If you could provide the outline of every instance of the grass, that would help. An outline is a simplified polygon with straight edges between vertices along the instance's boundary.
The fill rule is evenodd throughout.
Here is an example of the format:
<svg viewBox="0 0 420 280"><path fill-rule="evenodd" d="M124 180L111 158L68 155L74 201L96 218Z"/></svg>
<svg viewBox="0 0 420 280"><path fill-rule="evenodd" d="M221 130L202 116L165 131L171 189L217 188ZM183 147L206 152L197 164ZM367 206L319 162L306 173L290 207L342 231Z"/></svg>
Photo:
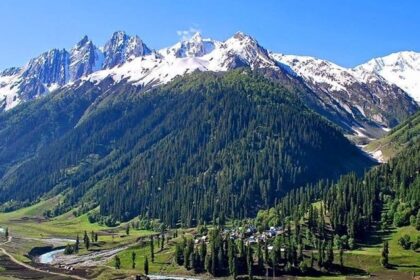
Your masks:
<svg viewBox="0 0 420 280"><path fill-rule="evenodd" d="M97 223L90 223L87 214L75 217L71 211L57 217L50 219L45 219L42 215L46 209L51 209L53 205L57 204L62 197L59 196L40 202L31 206L7 213L0 213L0 226L8 226L11 234L15 236L20 236L38 238L59 237L75 239L78 233L80 237L86 230L89 234L92 231L99 232L100 241L112 241L117 243L121 241L131 241L138 237L152 234L152 231L148 231L131 229L131 235L126 238L125 231L126 224L121 224L120 226L111 228Z"/></svg>
<svg viewBox="0 0 420 280"><path fill-rule="evenodd" d="M51 219L45 219L42 215L46 209L50 209L62 198L59 196L43 201L31 206L7 213L0 213L0 227L8 227L11 236L13 236L12 242L3 246L20 261L29 262L30 260L26 255L32 248L37 247L45 246L49 243L48 238L64 238L75 239L78 234L82 244L85 230L89 236L92 230L98 234L99 244L92 244L90 250L99 250L108 249L134 243L140 237L151 235L156 232L145 230L138 230L131 228L128 236L125 234L126 224L122 224L117 227L109 227L89 222L87 214L76 217L72 214L72 211ZM84 254L88 251L82 247L79 254Z"/></svg>
<svg viewBox="0 0 420 280"><path fill-rule="evenodd" d="M393 129L389 134L382 138L373 141L369 143L366 147L367 151L373 152L379 150L381 151L384 159L387 160L393 157L400 152L403 148L411 143L415 143L419 139L420 135L420 113L416 113L415 115L409 118L409 119Z"/></svg>
<svg viewBox="0 0 420 280"><path fill-rule="evenodd" d="M163 250L158 247L156 239L155 242L154 251L155 259L153 263L151 259L150 241L144 242L143 243L125 250L118 254L121 261L121 267L120 271L131 274L136 273L144 273L144 263L147 256L149 264L149 274L178 275L194 275L191 271L186 270L184 267L176 265L174 262L175 246L176 243L181 241L181 237L179 237L165 242ZM132 252L136 253L135 269L132 269ZM111 267L115 267L115 259L112 259L106 264ZM190 234L185 234L186 238L190 238Z"/></svg>
<svg viewBox="0 0 420 280"><path fill-rule="evenodd" d="M29 261L25 256L32 247L45 246L41 238L61 237L74 239L78 233L81 241L85 230L90 234L91 230L98 233L100 244L91 247L91 250L99 250L116 247L126 244L134 244L139 237L146 236L154 233L150 231L131 229L129 237L125 233L126 224L111 228L94 223L90 223L86 214L76 217L70 212L51 219L43 219L42 213L60 201L60 197L58 196L9 213L0 213L0 226L8 226L13 239L11 243L4 245L6 249L21 261ZM398 245L398 239L405 234L410 235L412 240L416 240L420 232L411 226L375 232L364 244L360 244L360 249L344 252L344 263L346 267L354 268L354 271L363 271L369 274L381 273L385 275L392 274L395 279L403 275L408 275L413 272L420 273L420 254L411 250L405 250ZM180 239L172 239L166 243L162 252L155 244L155 262L151 261L149 241L145 241L119 253L122 266L120 270L114 269L115 259L108 260L105 266L95 268L95 279L111 279L121 277L125 275L134 275L144 272L144 261L147 255L149 262L149 273L154 274L181 275L189 275L193 273L173 263L175 245ZM380 257L383 240L388 240L390 249L390 263L393 269L385 269L380 264ZM343 277L305 277L299 279L346 279ZM136 253L135 269L132 269L132 252ZM318 202L313 204L315 208L320 208L321 204ZM82 248L79 254L85 254L86 250ZM335 262L338 263L338 255L335 255ZM25 240L19 239L24 236Z"/></svg>
<svg viewBox="0 0 420 280"><path fill-rule="evenodd" d="M355 267L359 268L370 273L377 272L383 272L389 270L384 268L380 264L381 250L383 241L388 240L389 242L389 262L391 265L393 271L412 272L420 273L420 253L412 250L405 250L400 246L398 244L398 239L407 233L414 241L420 233L412 225L400 228L391 230L387 232L383 232L379 231L377 234L381 237L379 239L374 236L376 242L369 242L369 245L364 243L360 249L346 252L344 256L344 262L346 266Z"/></svg>

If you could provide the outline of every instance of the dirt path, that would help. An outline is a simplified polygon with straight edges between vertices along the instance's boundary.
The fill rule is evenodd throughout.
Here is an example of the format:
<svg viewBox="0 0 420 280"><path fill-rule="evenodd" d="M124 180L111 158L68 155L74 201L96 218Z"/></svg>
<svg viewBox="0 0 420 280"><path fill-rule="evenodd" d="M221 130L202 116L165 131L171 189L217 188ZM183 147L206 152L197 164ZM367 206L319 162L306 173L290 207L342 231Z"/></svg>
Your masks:
<svg viewBox="0 0 420 280"><path fill-rule="evenodd" d="M43 273L47 273L51 275L60 276L62 277L75 279L82 280L87 280L87 278L84 278L79 276L62 273L57 272L53 272L40 269L34 267L18 260L4 249L5 248L0 247L0 252L9 257L11 261L30 270L39 272ZM11 242L12 238L13 237L9 236L7 241L2 243L0 243L0 246Z"/></svg>

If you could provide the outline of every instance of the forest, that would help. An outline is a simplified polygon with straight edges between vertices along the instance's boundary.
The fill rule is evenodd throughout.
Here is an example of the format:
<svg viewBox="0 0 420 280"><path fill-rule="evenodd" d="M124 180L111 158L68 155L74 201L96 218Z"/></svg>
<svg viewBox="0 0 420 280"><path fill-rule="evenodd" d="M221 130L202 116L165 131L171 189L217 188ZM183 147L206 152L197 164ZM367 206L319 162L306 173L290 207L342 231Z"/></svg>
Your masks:
<svg viewBox="0 0 420 280"><path fill-rule="evenodd" d="M94 216L110 226L140 215L159 219L167 225L193 226L218 216L229 218L253 217L259 209L267 209L277 204L279 199L292 189L324 178L333 180L348 172L362 173L365 169L373 165L372 161L344 137L339 129L304 106L294 92L251 71L243 69L226 73L196 73L175 80L167 85L149 91L120 85L88 109L75 107L66 127L57 126L57 130L66 130L60 138L42 134L45 125L57 124L62 117L47 111L35 130L40 132L32 137L50 141L46 146L39 147L36 153L22 161L1 179L0 202L12 202L2 205L5 211L35 202L41 198L63 193L65 197L49 215L58 215L75 208L81 214L100 206L100 210ZM49 106L56 106L79 98L86 99L84 91L94 100L96 87L50 97ZM37 114L36 104L20 109L22 114Z"/></svg>

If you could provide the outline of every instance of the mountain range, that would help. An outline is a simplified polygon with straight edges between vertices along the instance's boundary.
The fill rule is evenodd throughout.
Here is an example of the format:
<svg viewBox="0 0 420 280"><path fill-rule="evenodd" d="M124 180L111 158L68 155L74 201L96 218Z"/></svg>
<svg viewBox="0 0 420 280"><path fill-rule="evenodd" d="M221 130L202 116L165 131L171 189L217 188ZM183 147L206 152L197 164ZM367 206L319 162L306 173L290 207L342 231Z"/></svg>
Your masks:
<svg viewBox="0 0 420 280"><path fill-rule="evenodd" d="M343 129L346 133L366 142L379 137L418 110L420 98L420 89L416 78L420 73L420 54L413 52L402 52L375 59L351 69L345 68L328 61L312 57L280 54L269 51L263 47L251 36L239 32L223 42L204 38L198 32L188 40L179 42L170 47L157 50L150 49L138 36L130 36L120 30L114 33L109 41L102 47L98 47L86 36L69 51L64 49L52 49L31 60L23 67L7 69L0 73L0 102L2 110L9 110L21 103L38 98L60 88L78 86L84 82L89 81L96 84L110 77L114 83L125 82L145 88L149 88L169 82L178 76L197 71L210 71L219 72L244 67L248 67L284 84L301 87L299 93L307 106L318 112Z"/></svg>

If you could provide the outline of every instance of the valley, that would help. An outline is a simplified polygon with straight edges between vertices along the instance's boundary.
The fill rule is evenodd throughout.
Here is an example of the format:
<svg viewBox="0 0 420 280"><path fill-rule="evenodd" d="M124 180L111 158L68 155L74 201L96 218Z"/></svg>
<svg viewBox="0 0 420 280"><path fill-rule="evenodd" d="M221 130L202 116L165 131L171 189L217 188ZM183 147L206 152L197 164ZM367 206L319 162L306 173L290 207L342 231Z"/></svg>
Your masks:
<svg viewBox="0 0 420 280"><path fill-rule="evenodd" d="M213 0L211 5L205 2L149 1L27 1L0 1L0 24L4 43L0 45L0 228L0 280L123 280L258 280L277 279L340 280L349 279L420 280L420 59L418 31L418 3L394 3L356 0L338 4L333 1L287 1L241 2ZM251 34L237 30L245 27Z"/></svg>

